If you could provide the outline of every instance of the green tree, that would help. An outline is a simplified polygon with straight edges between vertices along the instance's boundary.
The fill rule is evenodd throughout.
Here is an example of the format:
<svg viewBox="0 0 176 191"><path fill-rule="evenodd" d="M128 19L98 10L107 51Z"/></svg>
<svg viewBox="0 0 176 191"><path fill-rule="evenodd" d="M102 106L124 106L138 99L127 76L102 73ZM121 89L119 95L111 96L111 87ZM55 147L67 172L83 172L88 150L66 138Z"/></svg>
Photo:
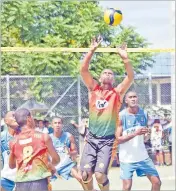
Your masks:
<svg viewBox="0 0 176 191"><path fill-rule="evenodd" d="M1 47L77 47L86 48L90 46L91 39L95 36L102 35L104 40L101 47L116 47L126 41L129 48L146 47L150 44L139 34L135 30L132 26L126 27L121 26L115 27L111 27L106 24L103 19L103 9L97 1L36 1L24 1L15 0L11 1L5 1L2 3L1 20L1 32L2 36ZM57 52L52 53L22 52L15 53L9 52L2 52L2 58L1 75L70 75L76 77L79 71L80 61L83 57L85 53L73 53L65 52L61 53ZM118 75L124 75L124 66L120 58L114 53L95 53L90 69L96 79L104 68L110 68ZM40 78L37 78L30 82L30 89L23 94L24 95L29 98L34 96L41 101L45 93L45 97L53 94L54 88L52 85L45 86L45 90L43 90L44 84L44 80ZM146 69L146 67L151 65L152 58L150 53L130 53L129 56L135 71L140 72ZM24 89L19 91L22 92L27 88Z"/></svg>
<svg viewBox="0 0 176 191"><path fill-rule="evenodd" d="M2 4L1 22L2 24L2 47L89 47L92 37L101 34L104 39L103 47L115 47L126 41L129 47L147 47L148 43L141 35L137 33L133 27L125 27L121 26L117 27L109 27L103 20L103 10L96 1L89 2L73 1L7 1ZM84 55L81 53L55 53L8 53L2 53L2 74L29 75L77 75L81 57ZM92 74L96 77L99 75L103 68L112 68L118 75L124 73L124 67L118 56L114 53L98 53L94 56L91 67ZM151 54L147 53L130 53L129 55L135 71L139 72L151 64Z"/></svg>

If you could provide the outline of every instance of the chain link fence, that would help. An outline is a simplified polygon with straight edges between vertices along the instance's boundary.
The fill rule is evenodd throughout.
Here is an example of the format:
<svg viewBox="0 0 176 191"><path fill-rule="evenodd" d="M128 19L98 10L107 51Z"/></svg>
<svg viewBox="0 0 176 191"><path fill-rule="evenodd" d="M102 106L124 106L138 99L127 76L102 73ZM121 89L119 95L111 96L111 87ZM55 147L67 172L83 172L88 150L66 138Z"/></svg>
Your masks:
<svg viewBox="0 0 176 191"><path fill-rule="evenodd" d="M71 120L75 120L78 124L82 118L88 118L88 93L87 89L82 81L80 77L76 78L68 76L60 76L62 77L54 76L1 76L1 116L3 118L7 111L11 110L15 110L18 108L28 100L31 99L37 99L47 105L49 109L48 113L44 113L42 114L49 117L56 116L62 116L64 123L64 130L69 132L73 134L75 138L77 145L79 149L79 136L78 132L70 123ZM137 92L139 99L139 104L144 108L148 110L150 116L157 114L160 118L171 117L171 77L166 75L149 76L137 75L132 86L131 85L130 90L134 90ZM124 76L117 76L116 79L116 85L121 82L124 78ZM122 109L125 108L123 104Z"/></svg>

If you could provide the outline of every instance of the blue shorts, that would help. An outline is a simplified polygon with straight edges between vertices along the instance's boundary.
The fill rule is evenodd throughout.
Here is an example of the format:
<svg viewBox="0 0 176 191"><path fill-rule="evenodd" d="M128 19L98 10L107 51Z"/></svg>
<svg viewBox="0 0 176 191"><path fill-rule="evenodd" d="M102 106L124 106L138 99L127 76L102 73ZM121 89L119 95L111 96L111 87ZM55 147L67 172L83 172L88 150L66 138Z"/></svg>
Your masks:
<svg viewBox="0 0 176 191"><path fill-rule="evenodd" d="M159 175L154 165L153 161L149 158L148 158L144 160L139 162L131 163L124 163L120 162L120 178L124 180L131 179L132 179L133 173L135 170L137 175L137 176L141 177L147 175L154 176L158 176L159 178Z"/></svg>
<svg viewBox="0 0 176 191"><path fill-rule="evenodd" d="M69 161L67 161L67 163L63 165L58 168L56 166L56 170L57 172L55 173L59 173L57 174L67 180L71 178L72 178L71 173L71 169L76 166L76 163L71 160ZM51 178L51 181L58 179L57 178L54 174Z"/></svg>
<svg viewBox="0 0 176 191"><path fill-rule="evenodd" d="M4 190L8 191L12 191L13 190L15 186L15 182L7 179L5 178L1 178L1 185Z"/></svg>

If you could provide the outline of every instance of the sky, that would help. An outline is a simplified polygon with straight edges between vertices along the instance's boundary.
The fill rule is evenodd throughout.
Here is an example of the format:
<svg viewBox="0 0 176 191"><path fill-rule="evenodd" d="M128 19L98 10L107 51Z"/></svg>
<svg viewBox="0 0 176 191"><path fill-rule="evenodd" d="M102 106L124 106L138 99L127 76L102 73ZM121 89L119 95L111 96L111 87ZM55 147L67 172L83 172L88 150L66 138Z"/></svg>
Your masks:
<svg viewBox="0 0 176 191"><path fill-rule="evenodd" d="M100 5L101 5L105 8L117 8L121 10L123 15L123 19L122 24L126 26L130 25L136 27L136 31L148 40L148 41L153 44L149 46L152 48L170 48L174 46L173 41L172 35L173 33L173 29L171 23L172 14L171 11L171 1L100 1Z"/></svg>

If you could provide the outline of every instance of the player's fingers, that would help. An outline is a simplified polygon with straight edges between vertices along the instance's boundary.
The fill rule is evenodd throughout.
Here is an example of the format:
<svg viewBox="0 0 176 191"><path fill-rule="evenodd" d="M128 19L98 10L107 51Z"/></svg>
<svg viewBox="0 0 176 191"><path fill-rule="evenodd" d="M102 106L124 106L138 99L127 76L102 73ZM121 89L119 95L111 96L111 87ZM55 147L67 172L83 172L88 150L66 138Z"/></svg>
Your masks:
<svg viewBox="0 0 176 191"><path fill-rule="evenodd" d="M96 40L95 36L94 38L93 36L91 43L92 44L94 44Z"/></svg>
<svg viewBox="0 0 176 191"><path fill-rule="evenodd" d="M116 46L117 50L120 50L122 46L121 44L120 46Z"/></svg>
<svg viewBox="0 0 176 191"><path fill-rule="evenodd" d="M127 47L127 43L125 42L124 41L123 45L122 45L125 50Z"/></svg>
<svg viewBox="0 0 176 191"><path fill-rule="evenodd" d="M101 36L99 36L99 42L102 42L103 41L103 37Z"/></svg>

